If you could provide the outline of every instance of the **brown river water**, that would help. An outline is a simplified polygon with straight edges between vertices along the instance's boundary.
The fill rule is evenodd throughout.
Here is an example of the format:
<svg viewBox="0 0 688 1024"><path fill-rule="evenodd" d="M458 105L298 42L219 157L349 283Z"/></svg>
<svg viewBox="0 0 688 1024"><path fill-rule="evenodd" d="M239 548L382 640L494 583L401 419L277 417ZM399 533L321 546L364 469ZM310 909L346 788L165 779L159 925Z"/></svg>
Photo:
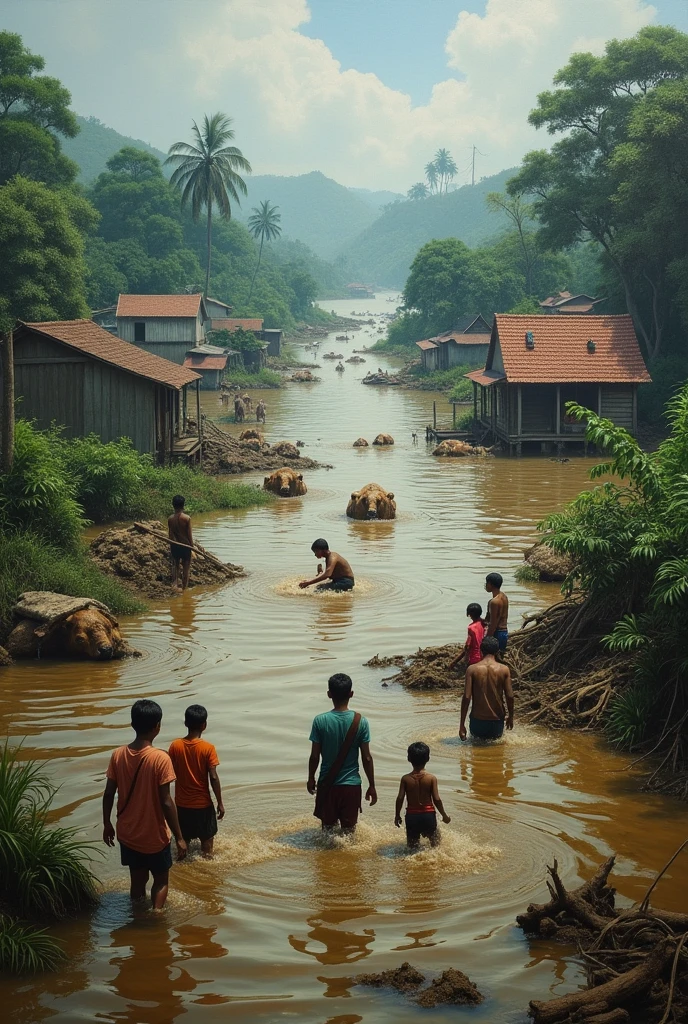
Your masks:
<svg viewBox="0 0 688 1024"><path fill-rule="evenodd" d="M624 771L627 761L594 736L550 732L518 723L503 742L481 746L458 742L458 696L419 694L380 684L391 672L363 668L364 660L465 637L467 601L484 600L484 575L503 572L514 629L527 612L557 598L557 586L515 583L513 574L540 518L585 488L592 459L436 460L423 442L434 396L445 423L449 408L433 394L361 387L363 370L392 362L372 355L340 376L331 362L320 360L322 383L268 392L267 440L304 440L305 454L336 467L307 473L308 495L266 508L197 518L195 538L222 558L246 565L249 577L225 588L192 590L124 622L126 635L145 657L112 664L27 663L0 673L0 728L23 743L24 754L48 760L60 788L54 818L100 842L100 799L110 750L130 739L128 708L140 696L154 697L164 708L161 745L181 734L184 707L198 701L210 709L208 738L217 745L226 809L212 864L193 856L172 870L170 899L162 915L130 908L125 875L113 850L94 861L104 894L94 914L58 926L71 960L58 974L0 984L4 1020L146 1024L291 1021L301 1024L346 1024L417 1021L419 1010L396 994L355 987L351 977L411 962L431 974L453 966L465 971L487 997L478 1009L440 1008L422 1013L434 1021L524 1022L528 1000L575 989L583 979L572 949L541 942L529 945L515 925L515 917L530 901L546 899L545 868L556 857L566 884L573 884L613 851L619 856L615 878L622 902L641 898L652 877L688 833L688 809L672 800L640 792L638 778ZM333 671L348 671L355 681L354 706L369 717L380 802L364 812L355 840L322 843L305 788L310 719L327 708L326 679ZM406 856L403 834L393 826L394 801L408 742L427 740L450 821L440 848ZM353 594L327 595L298 591L294 581L314 574L310 543L321 535L351 560L358 582ZM399 519L389 523L352 523L344 515L349 492L372 480L395 492ZM688 895L676 870L659 884L658 903L688 912ZM325 304L329 309L387 312L395 307L382 298ZM352 450L353 440L392 432L395 448ZM378 337L361 331L350 343L323 342L320 351L349 351ZM216 394L203 397L207 414L219 411Z"/></svg>

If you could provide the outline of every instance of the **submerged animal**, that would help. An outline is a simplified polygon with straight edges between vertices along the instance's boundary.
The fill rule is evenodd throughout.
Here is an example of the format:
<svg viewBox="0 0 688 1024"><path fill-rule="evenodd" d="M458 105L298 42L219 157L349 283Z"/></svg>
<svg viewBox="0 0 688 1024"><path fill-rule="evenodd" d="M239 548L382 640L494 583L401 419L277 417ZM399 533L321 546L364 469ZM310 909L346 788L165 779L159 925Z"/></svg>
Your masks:
<svg viewBox="0 0 688 1024"><path fill-rule="evenodd" d="M98 602L46 592L29 592L21 594L14 609L15 625L7 641L7 649L13 658L42 657L68 657L104 660L123 657L135 653L122 637L118 623L106 606Z"/></svg>
<svg viewBox="0 0 688 1024"><path fill-rule="evenodd" d="M263 442L263 435L261 431L256 428L247 428L240 433L239 437L239 441L245 441L253 439Z"/></svg>
<svg viewBox="0 0 688 1024"><path fill-rule="evenodd" d="M372 443L377 446L390 446L394 445L394 440L392 436L388 434L384 433L379 433L376 437Z"/></svg>
<svg viewBox="0 0 688 1024"><path fill-rule="evenodd" d="M292 443L288 441L280 441L272 446L270 450L270 454L277 455L289 459L296 459L300 458L300 453L297 447Z"/></svg>
<svg viewBox="0 0 688 1024"><path fill-rule="evenodd" d="M353 443L353 447L368 447L369 445L366 439L362 437L360 437Z"/></svg>
<svg viewBox="0 0 688 1024"><path fill-rule="evenodd" d="M264 478L264 489L283 497L301 496L307 494L307 487L303 479L303 475L288 467L285 467L279 470L275 471L270 475Z"/></svg>
<svg viewBox="0 0 688 1024"><path fill-rule="evenodd" d="M463 441L456 439L447 439L439 444L433 451L433 456L460 457L468 456L471 457L486 457L491 454L491 450L482 446L473 446Z"/></svg>
<svg viewBox="0 0 688 1024"><path fill-rule="evenodd" d="M352 493L346 511L347 517L360 520L389 520L396 518L396 505L393 492L386 492L379 484L369 483L359 490Z"/></svg>

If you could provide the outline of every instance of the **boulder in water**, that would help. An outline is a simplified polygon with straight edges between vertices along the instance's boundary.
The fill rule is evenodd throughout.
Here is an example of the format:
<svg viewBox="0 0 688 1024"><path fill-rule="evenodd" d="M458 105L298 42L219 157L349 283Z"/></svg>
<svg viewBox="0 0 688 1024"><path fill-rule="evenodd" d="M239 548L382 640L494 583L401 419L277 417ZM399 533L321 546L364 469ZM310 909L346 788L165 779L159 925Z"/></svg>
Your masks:
<svg viewBox="0 0 688 1024"><path fill-rule="evenodd" d="M540 541L527 550L524 554L525 562L539 573L539 580L545 582L558 582L563 581L573 568L573 561L569 556L558 553Z"/></svg>
<svg viewBox="0 0 688 1024"><path fill-rule="evenodd" d="M366 439L362 437L360 437L353 443L353 447L368 447L369 445Z"/></svg>

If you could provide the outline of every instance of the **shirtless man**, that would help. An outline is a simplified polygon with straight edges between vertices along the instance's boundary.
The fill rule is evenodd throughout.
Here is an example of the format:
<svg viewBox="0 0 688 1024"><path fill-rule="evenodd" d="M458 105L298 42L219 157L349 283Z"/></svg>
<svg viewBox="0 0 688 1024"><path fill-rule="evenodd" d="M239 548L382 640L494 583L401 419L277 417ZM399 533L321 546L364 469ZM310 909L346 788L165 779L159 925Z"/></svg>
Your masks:
<svg viewBox="0 0 688 1024"><path fill-rule="evenodd" d="M492 596L487 606L485 622L487 636L494 636L498 640L500 655L505 652L508 640L508 629L507 625L509 604L508 598L501 590L503 579L498 572L487 574L485 588Z"/></svg>
<svg viewBox="0 0 688 1024"><path fill-rule="evenodd" d="M256 422L266 423L266 406L264 401L260 400L256 406Z"/></svg>
<svg viewBox="0 0 688 1024"><path fill-rule="evenodd" d="M192 552L189 548L181 545L193 545L190 516L184 512L185 498L177 494L172 501L174 512L168 519L168 533L170 541L171 556L173 564L173 585L174 589L180 589L179 576L179 568L181 562L181 589L187 589L189 578Z"/></svg>
<svg viewBox="0 0 688 1024"><path fill-rule="evenodd" d="M324 571L319 573L315 578L300 582L299 587L303 589L319 583L318 590L331 590L340 592L352 590L355 584L353 572L347 560L337 553L330 550L328 543L325 539L319 538L312 544L311 549L317 559L324 559L325 565Z"/></svg>
<svg viewBox="0 0 688 1024"><path fill-rule="evenodd" d="M468 666L466 672L464 693L461 705L461 715L459 735L462 741L467 738L466 719L470 706L471 710L469 726L472 737L483 739L497 739L502 736L505 723L507 730L513 729L514 702L509 667L495 659L499 649L498 640L493 636L486 636L481 645L482 661Z"/></svg>

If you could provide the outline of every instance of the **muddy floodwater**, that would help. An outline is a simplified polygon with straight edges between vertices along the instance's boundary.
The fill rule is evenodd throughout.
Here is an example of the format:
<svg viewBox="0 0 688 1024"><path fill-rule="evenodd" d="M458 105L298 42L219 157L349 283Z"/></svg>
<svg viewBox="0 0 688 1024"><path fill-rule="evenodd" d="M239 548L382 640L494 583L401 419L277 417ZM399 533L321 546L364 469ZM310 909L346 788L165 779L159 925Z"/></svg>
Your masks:
<svg viewBox="0 0 688 1024"><path fill-rule="evenodd" d="M373 654L389 655L465 637L467 602L484 601L483 580L489 570L503 572L514 629L523 614L558 597L557 586L514 583L514 573L541 517L583 489L592 460L433 460L423 438L435 397L444 422L452 415L445 401L429 393L362 387L364 370L394 364L376 355L338 375L332 362L319 358L321 383L266 392L268 441L303 440L305 454L336 468L307 473L308 495L256 510L217 514L195 520L195 537L219 557L245 565L250 576L222 589L189 591L124 622L124 632L145 657L118 664L28 663L0 673L1 732L24 742L24 754L48 760L60 787L54 820L78 827L97 844L101 835L100 799L110 750L129 739L128 708L137 697L153 697L164 707L161 745L181 734L184 707L201 701L210 711L208 738L217 745L226 809L212 864L193 857L172 870L169 903L162 915L131 910L124 871L114 850L95 858L104 894L94 914L59 926L71 960L58 974L0 984L4 1020L146 1024L290 1021L300 1024L342 1024L417 1021L418 1009L398 995L353 986L353 975L396 967L405 959L431 974L455 966L469 975L487 997L480 1008L421 1011L432 1021L524 1022L528 1000L575 989L583 979L572 949L525 941L513 919L531 901L546 898L545 866L557 857L565 883L573 884L613 851L619 855L615 880L623 902L641 898L650 880L688 833L686 806L639 791L638 779L623 770L628 761L592 736L551 732L519 723L504 742L482 746L458 742L458 696L411 693L381 682L390 672L361 667ZM379 802L364 813L354 842L321 843L305 785L311 718L327 708L326 679L337 670L353 675L356 707L370 720ZM394 802L408 742L427 740L450 821L439 849L406 856L403 833L393 826ZM298 591L296 581L315 574L310 544L321 535L351 560L358 582L353 594L327 595ZM344 515L349 493L369 481L394 491L399 511L396 522L351 522ZM677 869L659 884L657 901L688 912L688 893ZM350 353L378 338L377 324L346 342L324 341L319 350ZM384 297L326 304L327 308L385 313L395 307ZM351 449L353 440L386 431L396 438L392 449ZM218 415L217 395L204 395L205 413Z"/></svg>

